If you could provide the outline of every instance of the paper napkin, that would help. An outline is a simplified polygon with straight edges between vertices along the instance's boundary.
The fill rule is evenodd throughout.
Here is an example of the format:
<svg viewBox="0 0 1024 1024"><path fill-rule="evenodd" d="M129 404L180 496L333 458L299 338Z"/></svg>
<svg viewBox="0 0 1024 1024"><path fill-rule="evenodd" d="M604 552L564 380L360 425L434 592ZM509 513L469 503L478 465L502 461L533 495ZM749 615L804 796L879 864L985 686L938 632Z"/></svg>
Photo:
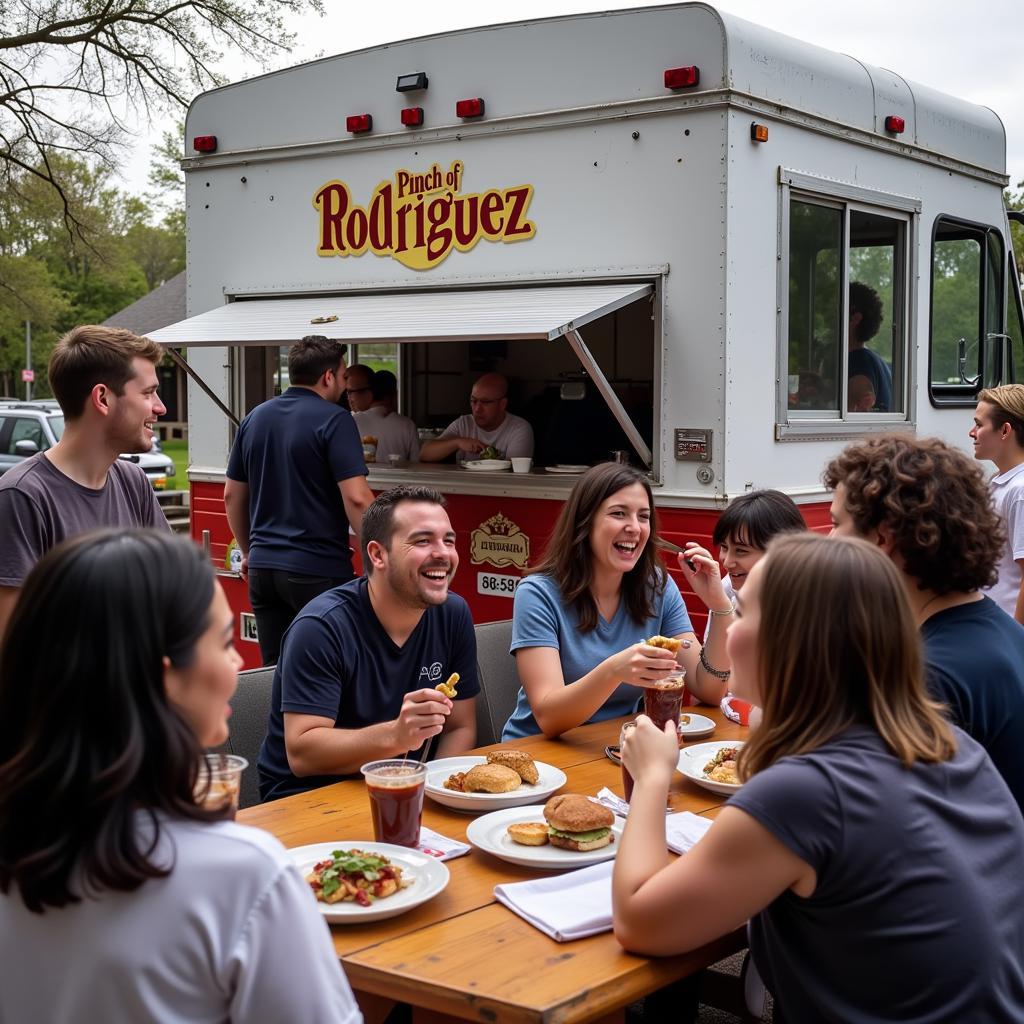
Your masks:
<svg viewBox="0 0 1024 1024"><path fill-rule="evenodd" d="M446 837L426 827L421 827L420 834L420 841L417 848L420 852L436 857L439 861L446 861L469 853L471 849L470 845Z"/></svg>
<svg viewBox="0 0 1024 1024"><path fill-rule="evenodd" d="M704 835L714 822L710 819L701 817L690 812L686 811L669 815L666 819L666 836L668 848L681 855L693 847Z"/></svg>
<svg viewBox="0 0 1024 1024"><path fill-rule="evenodd" d="M612 926L612 908L611 881L614 861L609 860L583 869L535 880L497 885L493 891L496 899L532 925L557 941L568 942L610 930Z"/></svg>
<svg viewBox="0 0 1024 1024"><path fill-rule="evenodd" d="M627 817L629 812L630 805L606 787L600 790L596 797L590 797L589 799L604 806L615 814L621 817ZM666 813L670 813L670 808L666 807Z"/></svg>

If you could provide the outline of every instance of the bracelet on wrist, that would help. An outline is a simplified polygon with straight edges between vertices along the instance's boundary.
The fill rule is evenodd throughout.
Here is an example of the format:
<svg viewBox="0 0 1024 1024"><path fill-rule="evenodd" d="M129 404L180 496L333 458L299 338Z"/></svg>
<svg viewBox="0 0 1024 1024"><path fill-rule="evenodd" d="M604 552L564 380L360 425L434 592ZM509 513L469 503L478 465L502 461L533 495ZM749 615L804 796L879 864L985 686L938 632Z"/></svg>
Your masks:
<svg viewBox="0 0 1024 1024"><path fill-rule="evenodd" d="M723 616L732 615L736 609L736 602L735 598L732 598L729 607L726 609L718 609L708 608L708 611L711 616Z"/></svg>
<svg viewBox="0 0 1024 1024"><path fill-rule="evenodd" d="M704 647L702 646L699 657L700 664L707 673L716 678L723 681L727 681L731 675L731 670L721 670L713 668L707 660Z"/></svg>

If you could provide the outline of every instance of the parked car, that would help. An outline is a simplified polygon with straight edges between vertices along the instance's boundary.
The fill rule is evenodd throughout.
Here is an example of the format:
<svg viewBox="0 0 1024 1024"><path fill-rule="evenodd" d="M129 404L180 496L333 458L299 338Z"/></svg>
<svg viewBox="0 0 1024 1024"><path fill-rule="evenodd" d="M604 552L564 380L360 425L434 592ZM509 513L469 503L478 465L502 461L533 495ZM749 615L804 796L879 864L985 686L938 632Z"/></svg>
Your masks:
<svg viewBox="0 0 1024 1024"><path fill-rule="evenodd" d="M37 452L47 450L60 439L64 428L64 416L55 400L16 401L0 399L0 475ZM139 464L156 490L165 490L176 472L174 462L161 451L159 444L155 439L151 451L143 454L122 454L119 458Z"/></svg>

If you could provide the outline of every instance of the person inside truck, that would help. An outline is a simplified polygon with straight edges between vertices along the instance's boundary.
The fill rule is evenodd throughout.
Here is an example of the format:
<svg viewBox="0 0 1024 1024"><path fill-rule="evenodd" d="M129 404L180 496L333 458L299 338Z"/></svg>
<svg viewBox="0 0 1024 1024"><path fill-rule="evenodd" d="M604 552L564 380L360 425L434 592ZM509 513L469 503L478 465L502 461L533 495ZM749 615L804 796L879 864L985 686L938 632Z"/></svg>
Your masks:
<svg viewBox="0 0 1024 1024"><path fill-rule="evenodd" d="M540 733L553 738L577 726L629 714L646 687L683 668L688 691L700 700L716 704L724 697L726 672L716 667L725 664L725 629L734 607L724 593L717 564L708 553L694 555L691 567L680 555L680 567L688 583L710 611L713 623L705 648L697 640L678 587L655 552L656 514L649 480L643 473L623 463L602 463L580 476L560 513L541 563L520 583L514 598L511 648L522 684L516 707L503 729L502 741ZM678 653L645 642L655 636L679 639Z"/></svg>
<svg viewBox="0 0 1024 1024"><path fill-rule="evenodd" d="M916 623L897 567L877 546L855 538L829 539L807 532L777 537L747 579L727 642L737 693L764 708L763 722L738 751L737 788L701 840L684 857L670 857L666 849L665 800L679 760L679 740L671 723L662 732L644 715L622 744L622 759L635 784L612 879L613 928L625 949L647 956L683 955L749 922L752 958L785 1021L1024 1021L1024 912L1024 818L984 749L949 723L927 693Z"/></svg>
<svg viewBox="0 0 1024 1024"><path fill-rule="evenodd" d="M502 374L493 372L482 375L473 386L470 397L471 414L461 416L447 427L438 438L424 442L420 451L420 462L440 462L455 454L458 462L476 459L484 453L503 459L533 456L534 446L533 429L527 420L508 412L508 381Z"/></svg>
<svg viewBox="0 0 1024 1024"><path fill-rule="evenodd" d="M416 754L440 734L436 753L442 757L462 755L476 743L475 697L479 690L474 628L466 600L448 591L459 560L444 496L424 486L404 486L385 491L369 506L362 524L362 556L367 576L335 588L313 600L300 612L286 634L273 682L268 731L258 758L261 799L269 800L333 783L377 759ZM454 701L436 688L457 674Z"/></svg>
<svg viewBox="0 0 1024 1024"><path fill-rule="evenodd" d="M158 395L157 367L164 350L149 338L139 337L128 330L95 325L81 325L62 336L49 360L49 383L64 415L64 431L58 443L45 452L38 452L0 477L0 641L22 584L30 569L48 550L67 538L97 527L150 527L170 529L146 473L137 465L119 458L120 453L145 453L152 449L156 419L167 412Z"/></svg>
<svg viewBox="0 0 1024 1024"><path fill-rule="evenodd" d="M375 461L379 464L387 464L392 456L397 456L400 461L413 462L418 458L420 444L417 427L413 420L394 411L397 405L397 380L390 371L376 371L372 378L372 402L368 409L361 411L353 411L353 417L361 437L372 437L376 439Z"/></svg>
<svg viewBox="0 0 1024 1024"><path fill-rule="evenodd" d="M887 412L892 410L892 372L890 366L878 353L867 347L866 342L875 337L883 320L883 306L880 298L875 290L860 282L852 282L849 287L848 364L848 375L850 382L847 393L852 393L854 379L860 376L866 377L875 398L873 410ZM861 405L864 399L864 388L860 387ZM855 411L870 411L858 407Z"/></svg>
<svg viewBox="0 0 1024 1024"><path fill-rule="evenodd" d="M344 397L351 413L363 412L369 409L373 402L373 378L374 372L371 367L361 364L354 364L346 369L344 376Z"/></svg>

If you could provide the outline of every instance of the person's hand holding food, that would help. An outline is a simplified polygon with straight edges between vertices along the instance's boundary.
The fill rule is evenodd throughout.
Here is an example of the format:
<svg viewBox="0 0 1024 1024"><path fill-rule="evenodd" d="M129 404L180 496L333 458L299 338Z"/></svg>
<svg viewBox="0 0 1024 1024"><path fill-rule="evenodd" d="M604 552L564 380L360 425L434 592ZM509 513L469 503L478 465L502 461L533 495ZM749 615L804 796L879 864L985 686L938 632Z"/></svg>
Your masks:
<svg viewBox="0 0 1024 1024"><path fill-rule="evenodd" d="M486 446L484 442L476 438L468 437L461 437L457 439L458 443L458 449L464 452L475 454L483 451Z"/></svg>
<svg viewBox="0 0 1024 1024"><path fill-rule="evenodd" d="M620 752L623 764L637 784L642 780L668 787L679 759L679 741L675 722L667 722L663 731L658 730L648 716L641 714L636 718L636 727L626 731Z"/></svg>
<svg viewBox="0 0 1024 1024"><path fill-rule="evenodd" d="M638 686L643 686L660 680L678 668L674 651L654 646L645 641L641 641L609 657L604 663L616 680Z"/></svg>
<svg viewBox="0 0 1024 1024"><path fill-rule="evenodd" d="M453 706L451 701L448 697L434 689L422 689L406 694L398 717L395 722L396 728L396 744L398 749L408 751L418 749L425 741L441 732Z"/></svg>

